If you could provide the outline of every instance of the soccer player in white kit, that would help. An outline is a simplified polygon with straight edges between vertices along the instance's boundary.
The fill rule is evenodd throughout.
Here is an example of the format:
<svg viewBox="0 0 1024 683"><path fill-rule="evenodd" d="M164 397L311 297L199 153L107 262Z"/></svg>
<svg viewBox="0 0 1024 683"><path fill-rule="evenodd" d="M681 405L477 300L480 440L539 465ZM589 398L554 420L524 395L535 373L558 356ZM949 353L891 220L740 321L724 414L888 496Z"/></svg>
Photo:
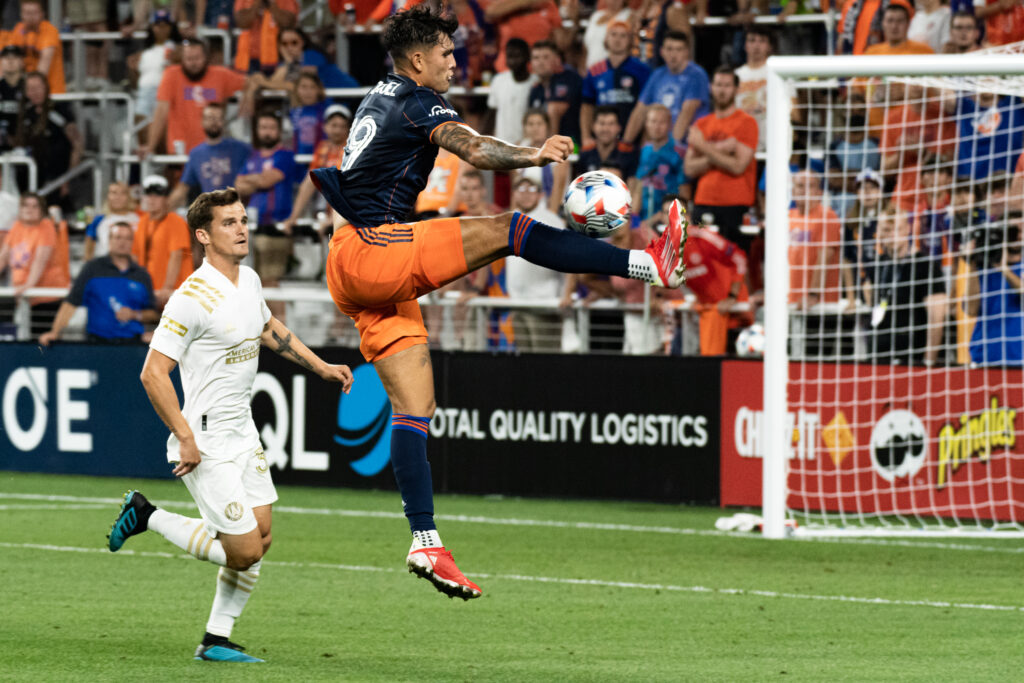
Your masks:
<svg viewBox="0 0 1024 683"><path fill-rule="evenodd" d="M215 597L204 637L195 654L196 660L261 662L228 638L259 576L261 560L271 543L271 506L278 499L251 412L251 395L262 344L329 381L339 382L347 394L353 380L348 365L328 365L271 315L263 297L260 279L253 270L240 264L249 250L247 214L234 188L201 194L188 210L188 226L205 251L204 263L172 294L152 339L140 379L156 411L171 431L167 444L167 457L197 503L202 519L186 517L152 506L139 491L129 490L109 536L109 550L118 551L128 537L151 529L198 559L220 565ZM179 364L185 403L180 409L169 374Z"/></svg>

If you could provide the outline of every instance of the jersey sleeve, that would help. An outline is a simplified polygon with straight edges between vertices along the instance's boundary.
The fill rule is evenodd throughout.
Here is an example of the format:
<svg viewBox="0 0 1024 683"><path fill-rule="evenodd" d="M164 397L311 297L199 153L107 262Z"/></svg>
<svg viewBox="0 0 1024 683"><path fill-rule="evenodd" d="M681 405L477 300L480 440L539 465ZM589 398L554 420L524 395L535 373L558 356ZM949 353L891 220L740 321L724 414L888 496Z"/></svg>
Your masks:
<svg viewBox="0 0 1024 683"><path fill-rule="evenodd" d="M86 228L85 233L86 237L92 238L93 240L97 240L97 232L98 226L103 219L104 215L100 214L101 215L96 215Z"/></svg>
<svg viewBox="0 0 1024 683"><path fill-rule="evenodd" d="M433 133L438 127L450 123L463 123L463 120L447 101L437 94L428 92L424 89L419 89L406 99L403 111L406 117L423 136L428 141L432 140Z"/></svg>
<svg viewBox="0 0 1024 683"><path fill-rule="evenodd" d="M161 318L153 334L150 344L150 348L159 352L178 363L189 344L199 336L204 321L201 307L195 302L177 293L171 297L163 311Z"/></svg>
<svg viewBox="0 0 1024 683"><path fill-rule="evenodd" d="M64 301L74 306L81 306L84 298L85 287L92 276L93 265L96 261L91 261L85 264L73 282L70 290Z"/></svg>

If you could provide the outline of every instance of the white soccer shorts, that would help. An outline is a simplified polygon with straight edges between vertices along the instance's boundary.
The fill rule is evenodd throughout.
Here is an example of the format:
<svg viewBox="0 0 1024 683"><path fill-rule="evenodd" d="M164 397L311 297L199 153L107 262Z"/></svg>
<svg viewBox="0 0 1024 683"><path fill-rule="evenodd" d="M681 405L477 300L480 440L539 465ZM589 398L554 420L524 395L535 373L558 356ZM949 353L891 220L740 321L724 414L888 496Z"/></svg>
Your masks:
<svg viewBox="0 0 1024 683"><path fill-rule="evenodd" d="M245 534L258 527L252 508L274 503L278 498L269 470L269 466L261 447L234 457L224 458L204 454L198 467L181 478L193 497L208 528L215 532L234 535Z"/></svg>

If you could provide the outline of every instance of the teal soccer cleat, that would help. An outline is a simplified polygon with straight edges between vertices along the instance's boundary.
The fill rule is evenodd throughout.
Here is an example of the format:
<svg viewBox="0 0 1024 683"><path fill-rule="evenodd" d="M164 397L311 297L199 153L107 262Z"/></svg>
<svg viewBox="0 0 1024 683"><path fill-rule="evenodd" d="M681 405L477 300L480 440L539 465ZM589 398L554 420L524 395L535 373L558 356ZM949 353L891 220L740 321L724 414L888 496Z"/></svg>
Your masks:
<svg viewBox="0 0 1024 683"><path fill-rule="evenodd" d="M109 550L115 552L121 548L129 537L147 530L148 518L155 508L138 490L129 490L125 495L120 511L107 537Z"/></svg>
<svg viewBox="0 0 1024 683"><path fill-rule="evenodd" d="M250 656L244 653L244 647L225 639L222 641L209 644L199 644L193 659L203 661L229 662L250 663L263 663L265 660Z"/></svg>

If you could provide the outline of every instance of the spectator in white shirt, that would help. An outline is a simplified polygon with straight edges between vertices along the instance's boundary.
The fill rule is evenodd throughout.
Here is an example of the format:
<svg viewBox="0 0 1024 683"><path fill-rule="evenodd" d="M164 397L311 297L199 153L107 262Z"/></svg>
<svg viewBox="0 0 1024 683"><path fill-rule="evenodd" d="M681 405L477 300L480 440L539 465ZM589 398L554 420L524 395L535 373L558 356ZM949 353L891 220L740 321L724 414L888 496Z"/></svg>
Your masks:
<svg viewBox="0 0 1024 683"><path fill-rule="evenodd" d="M491 82L487 103L494 114L494 136L506 142L515 142L522 136L522 119L529 106L529 92L538 79L529 72L530 48L524 40L517 38L511 38L506 45L505 53L508 69L495 75Z"/></svg>
<svg viewBox="0 0 1024 683"><path fill-rule="evenodd" d="M950 39L951 9L940 0L917 0L915 13L908 29L908 38L927 44L937 53L943 52L945 46Z"/></svg>

